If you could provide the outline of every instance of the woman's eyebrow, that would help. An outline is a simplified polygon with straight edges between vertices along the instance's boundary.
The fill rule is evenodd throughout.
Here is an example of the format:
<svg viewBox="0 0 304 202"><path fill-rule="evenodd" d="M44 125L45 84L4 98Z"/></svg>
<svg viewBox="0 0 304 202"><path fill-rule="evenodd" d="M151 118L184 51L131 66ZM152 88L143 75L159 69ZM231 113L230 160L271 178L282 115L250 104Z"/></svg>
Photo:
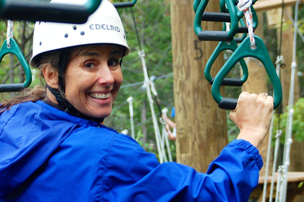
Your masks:
<svg viewBox="0 0 304 202"><path fill-rule="evenodd" d="M98 52L94 52L84 51L79 54L82 56L101 56Z"/></svg>

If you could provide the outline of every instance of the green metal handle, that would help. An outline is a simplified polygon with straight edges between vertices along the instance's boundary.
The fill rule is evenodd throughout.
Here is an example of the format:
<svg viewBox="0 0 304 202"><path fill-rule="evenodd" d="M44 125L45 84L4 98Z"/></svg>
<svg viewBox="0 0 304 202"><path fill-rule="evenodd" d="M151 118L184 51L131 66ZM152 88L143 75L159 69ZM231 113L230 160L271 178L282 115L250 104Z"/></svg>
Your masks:
<svg viewBox="0 0 304 202"><path fill-rule="evenodd" d="M136 4L137 0L133 0L132 2L126 2L114 3L112 4L116 7L114 8L121 8L132 7Z"/></svg>
<svg viewBox="0 0 304 202"><path fill-rule="evenodd" d="M261 61L264 66L272 84L274 93L273 92L274 98L274 110L278 107L282 100L282 88L281 83L278 77L274 67L264 43L262 39L257 36L254 36L256 44L256 48L252 49L250 46L250 38L248 37L243 41L232 55L227 61L217 74L214 80L211 90L213 98L217 102L219 107L224 109L228 109L232 110L235 109L237 103L237 99L229 98L225 98L220 95L220 87L222 82L227 75L236 63L241 59L247 57L253 57Z"/></svg>
<svg viewBox="0 0 304 202"><path fill-rule="evenodd" d="M85 23L90 15L98 8L102 0L89 0L83 5L71 5L54 3L38 2L20 1L0 0L0 18L5 19L15 20L36 21L64 22L69 23L77 23L75 24Z"/></svg>
<svg viewBox="0 0 304 202"><path fill-rule="evenodd" d="M10 41L10 47L8 47L7 42L7 40L5 40L0 50L0 63L6 54L11 53L17 56L18 59L24 70L26 76L26 80L24 83L8 84L1 84L0 87L0 92L6 92L19 91L27 87L31 84L32 80L32 76L30 68L20 49L15 40L11 38Z"/></svg>
<svg viewBox="0 0 304 202"><path fill-rule="evenodd" d="M227 0L226 5L227 3L228 10L230 14L231 18L231 28L228 32L224 31L203 31L201 26L201 22L203 14L209 1L210 0L202 0L198 5L198 1L195 1L194 7L195 13L194 26L194 30L200 40L215 41L230 41L237 32L238 26L238 18L236 14L237 12L234 2Z"/></svg>
<svg viewBox="0 0 304 202"><path fill-rule="evenodd" d="M235 51L238 47L234 39L229 42L221 41L216 48L207 62L204 72L205 77L210 84L212 85L214 81L214 78L210 75L210 71L213 64L216 59L222 51L227 50ZM242 86L242 85L248 78L248 70L247 65L243 58L239 61L240 63L243 71L243 75L241 79L230 79L226 78L222 81L221 85L232 86Z"/></svg>

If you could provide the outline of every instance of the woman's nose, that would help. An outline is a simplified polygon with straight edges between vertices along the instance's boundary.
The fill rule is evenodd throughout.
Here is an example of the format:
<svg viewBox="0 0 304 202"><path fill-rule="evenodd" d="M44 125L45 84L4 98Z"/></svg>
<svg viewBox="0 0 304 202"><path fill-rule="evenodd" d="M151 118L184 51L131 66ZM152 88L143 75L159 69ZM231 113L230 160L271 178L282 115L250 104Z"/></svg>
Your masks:
<svg viewBox="0 0 304 202"><path fill-rule="evenodd" d="M97 79L98 84L104 85L105 84L109 85L113 84L115 80L112 72L109 68L107 64L104 64L100 69L100 71L98 73L98 81Z"/></svg>

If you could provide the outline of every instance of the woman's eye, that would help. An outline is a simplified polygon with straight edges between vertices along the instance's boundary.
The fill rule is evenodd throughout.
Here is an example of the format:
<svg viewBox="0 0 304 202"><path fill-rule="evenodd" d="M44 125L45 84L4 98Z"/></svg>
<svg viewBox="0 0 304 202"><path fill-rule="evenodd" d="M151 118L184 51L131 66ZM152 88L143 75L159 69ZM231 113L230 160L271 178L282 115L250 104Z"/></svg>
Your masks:
<svg viewBox="0 0 304 202"><path fill-rule="evenodd" d="M92 63L86 63L84 64L85 68L89 68L90 69L94 67L95 65Z"/></svg>
<svg viewBox="0 0 304 202"><path fill-rule="evenodd" d="M119 64L119 60L117 59L113 59L109 61L108 64L110 66L117 66Z"/></svg>

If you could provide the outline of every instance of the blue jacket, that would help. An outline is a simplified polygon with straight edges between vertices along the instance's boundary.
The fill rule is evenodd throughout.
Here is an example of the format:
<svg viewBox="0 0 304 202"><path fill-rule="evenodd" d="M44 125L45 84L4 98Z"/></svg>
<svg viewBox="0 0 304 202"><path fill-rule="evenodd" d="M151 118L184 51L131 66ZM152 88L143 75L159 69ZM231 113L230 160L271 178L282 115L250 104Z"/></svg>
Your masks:
<svg viewBox="0 0 304 202"><path fill-rule="evenodd" d="M248 142L241 140L235 140L225 147L217 159L210 164L207 174L196 172L193 168L173 162L160 164L154 154L145 152L139 144L128 136L120 134L115 131L100 124L76 117L59 110L41 101L35 103L29 102L13 106L9 111L3 112L0 117L0 201L41 202L83 202L104 201L125 202L140 201L150 202L183 201L187 202L196 201L204 201L208 202L221 201L243 202L247 201L251 192L258 183L259 171L263 163L257 149Z"/></svg>

